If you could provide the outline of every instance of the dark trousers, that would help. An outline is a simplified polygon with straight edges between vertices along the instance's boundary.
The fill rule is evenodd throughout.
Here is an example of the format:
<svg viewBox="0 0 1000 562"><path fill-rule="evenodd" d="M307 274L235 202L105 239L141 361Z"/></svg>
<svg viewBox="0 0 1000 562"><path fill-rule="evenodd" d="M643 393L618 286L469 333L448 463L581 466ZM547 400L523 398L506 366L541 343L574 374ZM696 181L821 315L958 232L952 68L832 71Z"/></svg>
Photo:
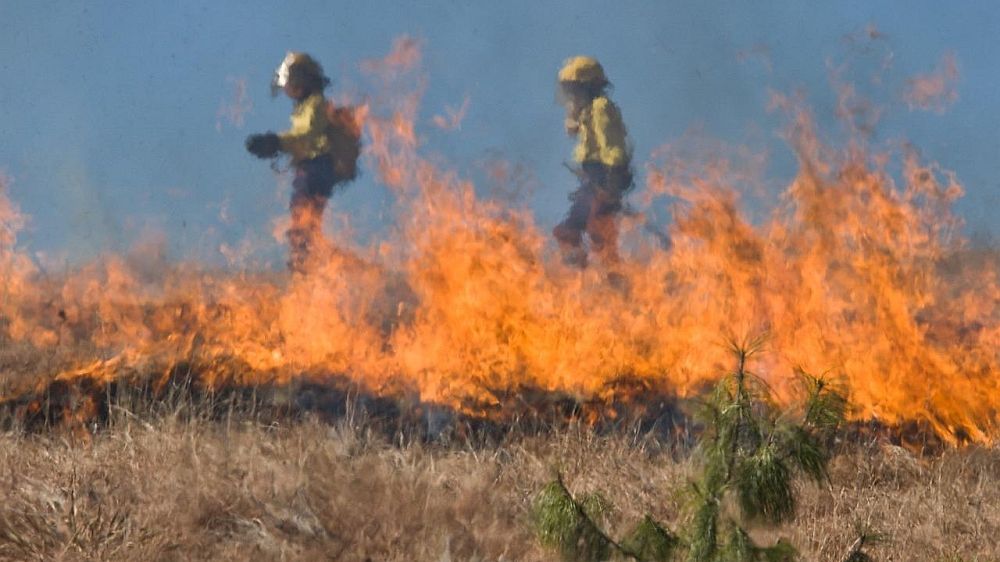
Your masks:
<svg viewBox="0 0 1000 562"><path fill-rule="evenodd" d="M553 229L553 234L559 243L565 262L584 268L587 262L587 252L584 246L584 233L589 238L591 251L599 256L606 265L616 264L619 260L617 249L618 225L617 219L622 207L622 198L632 184L632 176L627 167L610 167L602 164L586 162L579 171L580 187L570 195L571 206L565 219Z"/></svg>
<svg viewBox="0 0 1000 562"><path fill-rule="evenodd" d="M311 251L321 237L322 215L337 179L330 156L322 156L298 163L295 167L295 177L292 184L292 193L289 205L291 224L286 234L289 245L289 253L288 268L294 272L305 272Z"/></svg>

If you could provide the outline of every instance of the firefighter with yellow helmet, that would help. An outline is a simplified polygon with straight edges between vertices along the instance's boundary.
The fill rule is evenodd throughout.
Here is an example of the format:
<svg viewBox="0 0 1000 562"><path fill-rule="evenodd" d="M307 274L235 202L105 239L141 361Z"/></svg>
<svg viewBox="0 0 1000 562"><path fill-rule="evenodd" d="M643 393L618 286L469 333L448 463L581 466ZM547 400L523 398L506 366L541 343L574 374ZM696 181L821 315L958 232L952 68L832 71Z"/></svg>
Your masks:
<svg viewBox="0 0 1000 562"><path fill-rule="evenodd" d="M274 158L282 153L288 155L295 173L290 203L291 225L286 235L290 246L289 267L293 272L304 272L310 252L320 237L323 210L335 186L354 179L360 143L356 123L344 117L344 108L335 108L324 98L324 91L330 82L319 63L308 54L290 51L275 72L271 85L273 96L283 91L295 104L290 118L291 128L281 134L270 132L248 136L245 146L249 152L262 159Z"/></svg>
<svg viewBox="0 0 1000 562"><path fill-rule="evenodd" d="M580 187L570 195L571 207L566 217L553 231L567 263L582 267L587 264L587 252L584 246L584 232L588 236L591 249L608 267L618 263L617 242L617 218L623 207L622 200L633 184L631 165L631 152L620 110L608 97L609 82L601 65L595 58L578 56L567 60L558 74L559 100L566 110L566 132L577 140L573 153L573 169L580 181Z"/></svg>

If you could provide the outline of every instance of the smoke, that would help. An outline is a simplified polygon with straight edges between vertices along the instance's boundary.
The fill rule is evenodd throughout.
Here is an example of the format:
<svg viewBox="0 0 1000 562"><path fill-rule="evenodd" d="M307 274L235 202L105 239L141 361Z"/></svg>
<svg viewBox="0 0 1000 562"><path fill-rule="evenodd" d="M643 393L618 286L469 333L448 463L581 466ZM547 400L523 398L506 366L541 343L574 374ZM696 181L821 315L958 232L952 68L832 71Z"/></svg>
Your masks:
<svg viewBox="0 0 1000 562"><path fill-rule="evenodd" d="M942 113L958 100L957 84L959 77L957 61L954 53L948 53L943 56L935 69L931 72L914 76L908 80L903 98L911 110L933 111L937 113Z"/></svg>
<svg viewBox="0 0 1000 562"><path fill-rule="evenodd" d="M539 187L539 182L532 169L526 163L513 161L507 158L499 151L489 151L485 157L477 162L476 167L483 173L484 192L488 194L490 198L506 202L513 208L522 208Z"/></svg>
<svg viewBox="0 0 1000 562"><path fill-rule="evenodd" d="M422 56L421 42L415 38L404 35L395 40L389 54L383 58L366 60L361 63L361 70L367 74L389 77L409 72L415 69L420 63Z"/></svg>
<svg viewBox="0 0 1000 562"><path fill-rule="evenodd" d="M445 131L459 130L469 108L471 100L468 94L464 99L461 105L457 108L450 106L445 106L445 115L437 115L433 116L432 121L435 126Z"/></svg>
<svg viewBox="0 0 1000 562"><path fill-rule="evenodd" d="M0 172L0 252L8 252L12 251L16 242L18 232L24 228L25 224L25 218L20 212L16 204L10 200L8 193L11 180L5 173Z"/></svg>
<svg viewBox="0 0 1000 562"><path fill-rule="evenodd" d="M225 81L232 86L232 96L227 100L221 100L217 113L216 130L222 132L224 122L238 129L242 129L246 116L253 111L253 103L248 93L247 86L247 79L244 77L236 78L238 77L228 76Z"/></svg>
<svg viewBox="0 0 1000 562"><path fill-rule="evenodd" d="M746 49L737 51L736 56L737 62L742 64L754 61L762 65L769 75L774 70L772 53L770 47L764 43L757 43Z"/></svg>

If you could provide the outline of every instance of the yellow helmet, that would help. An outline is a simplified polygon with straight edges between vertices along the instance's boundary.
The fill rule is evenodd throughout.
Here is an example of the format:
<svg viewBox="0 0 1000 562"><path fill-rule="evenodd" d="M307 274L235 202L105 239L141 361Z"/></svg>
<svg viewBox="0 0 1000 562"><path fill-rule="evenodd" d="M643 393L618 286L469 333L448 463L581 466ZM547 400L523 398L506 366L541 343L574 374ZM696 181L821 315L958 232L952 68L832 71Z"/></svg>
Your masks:
<svg viewBox="0 0 1000 562"><path fill-rule="evenodd" d="M560 82L573 82L607 84L608 80L600 63L595 58L584 56L577 56L567 60L559 71L558 78Z"/></svg>

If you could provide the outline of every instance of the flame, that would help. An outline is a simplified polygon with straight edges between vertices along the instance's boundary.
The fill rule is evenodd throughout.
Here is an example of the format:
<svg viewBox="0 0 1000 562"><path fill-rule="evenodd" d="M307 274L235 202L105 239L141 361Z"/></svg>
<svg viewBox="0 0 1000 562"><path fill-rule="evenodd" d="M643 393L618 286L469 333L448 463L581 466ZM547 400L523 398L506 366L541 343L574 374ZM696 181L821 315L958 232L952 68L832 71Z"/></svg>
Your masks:
<svg viewBox="0 0 1000 562"><path fill-rule="evenodd" d="M995 442L1000 404L1000 288L995 257L976 255L966 247L951 206L963 191L953 176L908 151L898 156L903 172L894 177L887 156L870 154L862 136L841 149L821 143L811 115L794 100L778 97L775 105L792 116L786 137L798 158L799 171L769 218L755 225L741 208L741 187L751 181L739 162L709 153L693 158L683 145L662 147L647 165L648 184L635 197L640 211L621 218L624 285L609 283L599 266L580 271L562 264L548 236L528 210L477 196L475 185L422 157L414 124L423 87L418 42L402 38L388 57L361 65L388 93L375 96L361 110L368 167L397 195L397 223L381 243L362 249L335 235L314 252L308 275L212 272L191 263L163 266L156 276L144 273L126 258L110 256L79 269L63 281L43 281L14 242L24 219L0 190L0 268L5 293L0 304L6 335L42 346L88 344L113 356L57 375L56 379L110 381L126 372L170 368L196 358L201 365L241 364L240 383L287 382L307 372L346 376L376 393L415 391L421 400L462 408L497 400L494 390L533 387L587 397L604 396L623 375L682 396L697 394L731 364L723 339L762 332L770 333L769 351L756 367L782 400L792 399L798 370L834 377L848 389L855 418L894 424L923 422L951 441ZM669 231L650 234L656 202L673 201ZM221 367L204 375L203 385L222 384L228 372Z"/></svg>
<svg viewBox="0 0 1000 562"><path fill-rule="evenodd" d="M20 339L37 338L35 327L25 321L22 315L18 313L19 303L38 302L39 296L31 279L35 272L34 265L27 256L16 250L17 235L25 226L26 220L15 203L7 196L10 180L0 173L0 278L4 282L0 286L0 324L13 338ZM51 339L42 336L38 343L51 343Z"/></svg>
<svg viewBox="0 0 1000 562"><path fill-rule="evenodd" d="M390 79L395 76L412 71L418 67L422 58L422 49L420 41L410 36L404 35L395 40L389 54L380 59L373 59L362 62L361 67L363 71L370 75L375 75Z"/></svg>

